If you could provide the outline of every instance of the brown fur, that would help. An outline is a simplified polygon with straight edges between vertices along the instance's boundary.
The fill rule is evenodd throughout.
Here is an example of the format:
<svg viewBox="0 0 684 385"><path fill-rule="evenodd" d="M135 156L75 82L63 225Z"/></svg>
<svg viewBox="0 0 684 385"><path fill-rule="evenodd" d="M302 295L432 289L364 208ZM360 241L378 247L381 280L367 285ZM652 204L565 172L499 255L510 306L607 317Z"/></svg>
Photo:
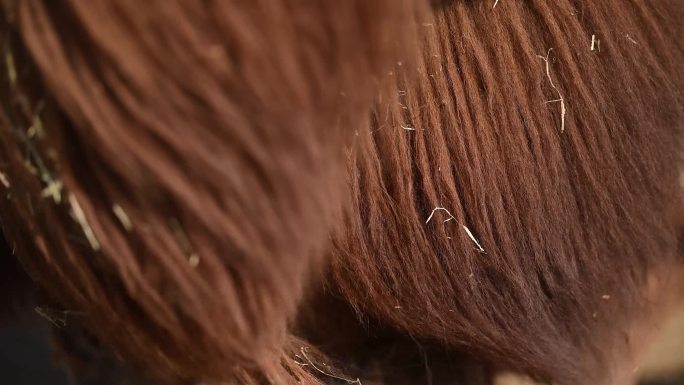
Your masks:
<svg viewBox="0 0 684 385"><path fill-rule="evenodd" d="M566 384L606 381L625 344L623 333L635 313L649 310L642 296L647 273L678 258L682 204L679 181L684 78L678 16L684 7L675 1L501 1L495 9L485 2L455 1L436 4L431 15L420 0L246 1L21 0L5 1L4 54L0 143L0 170L10 183L0 207L3 231L50 304L43 313L57 325L76 323L130 367L159 383L211 382L266 383L377 381L383 383L489 381L497 369L510 369ZM592 35L601 41L600 51L591 47ZM338 369L322 365L333 358Z"/></svg>
<svg viewBox="0 0 684 385"><path fill-rule="evenodd" d="M645 273L677 256L677 228L671 214L680 211L679 163L682 108L681 47L671 41L673 35L663 2L610 2L532 1L502 4L494 11L462 1L436 14L434 22L425 25L424 60L414 69L396 69L396 86L379 100L370 129L362 130L350 175L356 203L331 259L334 283L361 314L372 314L412 335L471 350L489 360L567 383L587 382L587 372L599 376L611 360L609 345L623 352L622 333L639 305ZM590 51L591 34L602 39L601 51ZM562 115L559 99L560 92L568 111ZM485 252L469 236L464 226L473 234ZM438 211L425 223L436 206L447 209ZM546 72L547 51L552 83ZM412 83L412 70L419 74Z"/></svg>

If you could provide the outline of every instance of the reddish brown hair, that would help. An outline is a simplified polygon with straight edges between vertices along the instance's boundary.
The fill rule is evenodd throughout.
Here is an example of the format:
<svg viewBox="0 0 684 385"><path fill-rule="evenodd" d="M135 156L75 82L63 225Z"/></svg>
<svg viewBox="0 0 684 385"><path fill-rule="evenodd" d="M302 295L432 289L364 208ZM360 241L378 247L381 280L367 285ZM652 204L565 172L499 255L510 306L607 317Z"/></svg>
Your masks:
<svg viewBox="0 0 684 385"><path fill-rule="evenodd" d="M611 348L626 351L623 337L634 311L644 311L640 292L647 272L677 256L677 221L682 205L679 181L682 119L681 45L672 38L679 35L665 2L617 2L531 1L500 3L496 9L457 1L424 24L423 60L414 68L398 68L392 76L396 84L378 103L369 129L361 130L350 171L355 203L331 260L333 281L360 314L372 314L412 335L471 351L496 363L568 384L597 380L611 359Z"/></svg>
<svg viewBox="0 0 684 385"><path fill-rule="evenodd" d="M3 41L5 49L0 166L8 198L0 203L5 236L17 245L17 254L52 304L41 312L57 324L77 323L132 367L143 368L159 381L235 381L246 384L389 379L396 361L381 359L382 344L427 346L449 374L449 356L462 353L487 382L495 370L505 368L568 384L605 379L631 316L645 305L640 295L646 273L677 258L682 204L679 183L682 116L682 46L677 18L683 7L674 1L543 1L486 3L469 1L438 2L429 15L421 1L241 1L6 1ZM372 338L359 320L369 322L386 340ZM321 366L325 355L338 360L340 371ZM361 360L375 361L378 375L362 370ZM328 321L338 327L327 334L316 328ZM308 283L310 296L298 310ZM350 308L355 316L340 318Z"/></svg>

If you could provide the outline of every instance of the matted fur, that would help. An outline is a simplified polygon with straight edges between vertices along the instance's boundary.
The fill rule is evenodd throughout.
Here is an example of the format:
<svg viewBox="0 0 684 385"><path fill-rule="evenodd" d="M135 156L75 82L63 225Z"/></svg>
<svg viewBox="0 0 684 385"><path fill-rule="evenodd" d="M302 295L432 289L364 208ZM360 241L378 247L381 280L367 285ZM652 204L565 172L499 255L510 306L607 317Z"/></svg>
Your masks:
<svg viewBox="0 0 684 385"><path fill-rule="evenodd" d="M226 382L246 384L378 381L410 384L409 369L396 365L423 355L439 362L439 381L471 380L486 384L500 367L567 384L607 381L612 364L626 348L624 333L635 312L649 310L641 295L646 274L678 257L682 204L679 184L683 73L678 1L501 1L496 5L478 1L436 2L433 16L426 16L422 0L250 1L7 0L2 35L5 52L1 96L0 170L8 181L0 208L4 234L50 302L40 311L56 325L79 325L127 365L160 383ZM337 318L327 334L305 327ZM407 351L404 358L390 359L389 344ZM324 354L337 360L340 369L323 366ZM308 283L311 301L297 309ZM356 315L342 318L350 306Z"/></svg>

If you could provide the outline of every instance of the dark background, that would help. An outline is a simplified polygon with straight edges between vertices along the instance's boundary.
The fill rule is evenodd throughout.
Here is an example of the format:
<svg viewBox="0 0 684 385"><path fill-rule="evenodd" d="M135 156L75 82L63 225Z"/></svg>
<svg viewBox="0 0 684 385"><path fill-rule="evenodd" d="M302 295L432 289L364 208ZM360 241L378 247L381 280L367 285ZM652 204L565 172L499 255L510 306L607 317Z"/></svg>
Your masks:
<svg viewBox="0 0 684 385"><path fill-rule="evenodd" d="M29 313L20 315L17 319L8 322L0 331L0 385L68 385L66 372L61 368L56 367L52 362L52 355L49 344L48 322L38 316Z"/></svg>

